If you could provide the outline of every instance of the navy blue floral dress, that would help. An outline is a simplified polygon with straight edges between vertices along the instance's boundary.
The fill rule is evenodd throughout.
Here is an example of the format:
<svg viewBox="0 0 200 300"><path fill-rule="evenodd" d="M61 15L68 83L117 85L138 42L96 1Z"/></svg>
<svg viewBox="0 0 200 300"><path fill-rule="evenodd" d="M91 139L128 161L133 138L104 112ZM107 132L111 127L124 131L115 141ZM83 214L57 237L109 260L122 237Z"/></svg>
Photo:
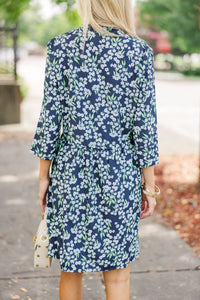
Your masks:
<svg viewBox="0 0 200 300"><path fill-rule="evenodd" d="M141 194L142 168L159 164L157 122L153 52L151 48L143 41L128 35L118 28L104 26L105 29L118 34L124 34L124 37L112 37L99 33L89 26L85 48L83 54L83 25L78 28L54 38L48 43L43 100L40 114L35 134L31 145L30 152L45 160L52 160L48 193L47 198L47 220L49 235L49 256L59 259L62 271L72 272L91 272L124 268L139 256L139 243L138 230L141 208Z"/></svg>

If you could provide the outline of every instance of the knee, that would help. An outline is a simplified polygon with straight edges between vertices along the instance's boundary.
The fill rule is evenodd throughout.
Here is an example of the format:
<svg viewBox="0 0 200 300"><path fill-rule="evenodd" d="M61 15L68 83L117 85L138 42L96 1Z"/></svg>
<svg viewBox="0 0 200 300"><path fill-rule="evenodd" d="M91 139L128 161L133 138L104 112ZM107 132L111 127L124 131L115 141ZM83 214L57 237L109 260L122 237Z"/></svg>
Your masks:
<svg viewBox="0 0 200 300"><path fill-rule="evenodd" d="M105 283L110 285L113 284L113 285L115 284L119 285L117 284L125 284L129 282L129 276L127 275L122 275L118 274L116 275L109 278L108 277Z"/></svg>
<svg viewBox="0 0 200 300"><path fill-rule="evenodd" d="M129 283L129 277L128 277L117 276L112 278L106 279L105 280L105 287L114 286L125 286L123 285L127 286Z"/></svg>
<svg viewBox="0 0 200 300"><path fill-rule="evenodd" d="M114 285L125 284L129 283L130 278L130 274L129 270L119 269L115 269L117 270L108 271L104 271L104 279L105 285Z"/></svg>

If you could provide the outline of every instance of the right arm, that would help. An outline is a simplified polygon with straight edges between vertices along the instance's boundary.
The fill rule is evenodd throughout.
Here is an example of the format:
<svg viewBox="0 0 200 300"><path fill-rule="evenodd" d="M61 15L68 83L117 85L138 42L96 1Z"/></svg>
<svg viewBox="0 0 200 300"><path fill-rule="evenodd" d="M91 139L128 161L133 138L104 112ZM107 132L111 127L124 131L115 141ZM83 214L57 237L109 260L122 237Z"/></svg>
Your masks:
<svg viewBox="0 0 200 300"><path fill-rule="evenodd" d="M145 187L153 192L154 192L154 186L155 182L154 173L154 165L159 163L158 143L157 120L156 100L155 89L154 59L153 50L148 46L146 46L144 51L142 60L140 64L140 71L138 75L138 79L137 83L139 90L139 95L135 113L133 128L133 138L135 146L136 154L135 164L142 170L143 175L144 179ZM140 218L145 218L149 216L153 213L156 203L156 199L147 195L143 195L142 200L142 210Z"/></svg>

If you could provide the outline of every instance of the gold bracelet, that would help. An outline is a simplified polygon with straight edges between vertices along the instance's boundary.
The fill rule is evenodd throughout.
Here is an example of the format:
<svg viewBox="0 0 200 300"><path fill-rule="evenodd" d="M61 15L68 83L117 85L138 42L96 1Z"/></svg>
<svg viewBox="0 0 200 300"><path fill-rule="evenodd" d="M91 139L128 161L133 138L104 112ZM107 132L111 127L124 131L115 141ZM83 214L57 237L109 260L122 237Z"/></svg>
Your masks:
<svg viewBox="0 0 200 300"><path fill-rule="evenodd" d="M143 193L151 197L155 197L154 198L158 195L160 194L160 190L158 186L156 185L154 185L154 192L150 191L149 189L145 187L145 183L144 182L141 186Z"/></svg>

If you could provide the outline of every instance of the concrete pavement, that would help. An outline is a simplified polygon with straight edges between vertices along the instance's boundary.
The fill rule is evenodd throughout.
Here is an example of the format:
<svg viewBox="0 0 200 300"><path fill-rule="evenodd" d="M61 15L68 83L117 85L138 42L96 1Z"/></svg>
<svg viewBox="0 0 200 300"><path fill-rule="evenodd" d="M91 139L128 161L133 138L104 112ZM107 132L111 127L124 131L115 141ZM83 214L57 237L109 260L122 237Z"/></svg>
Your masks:
<svg viewBox="0 0 200 300"><path fill-rule="evenodd" d="M0 179L1 200L0 205L1 235L0 298L2 300L12 299L11 297L15 295L19 295L21 299L58 300L58 295L59 275L60 273L58 261L54 260L50 270L41 270L33 268L33 244L32 240L40 220L41 213L38 204L37 196L38 182L37 176L38 172L39 162L37 158L29 154L28 150L32 135L28 133L20 132L5 133L1 128L0 135L0 154L1 158ZM191 249L177 234L173 229L154 222L155 215L140 221L140 257L136 261L131 263L131 299L146 300L158 300L173 299L198 300L200 292L200 273L197 269L200 264L200 260ZM102 279L101 272L97 273L88 273L84 274L83 283L83 300L101 300L106 299L104 285Z"/></svg>
<svg viewBox="0 0 200 300"><path fill-rule="evenodd" d="M36 62L38 58L31 62L21 65L21 69L24 73L30 86L29 95L23 102L21 106L21 124L16 124L0 126L0 196L1 248L0 275L0 300L14 299L29 300L58 300L58 289L60 272L58 263L55 259L50 270L33 269L33 244L32 239L40 220L41 214L38 204L37 196L38 186L39 159L28 152L35 128L41 104L42 88L42 68L45 66L41 64L41 71ZM131 263L131 294L130 299L147 300L163 300L167 299L178 300L198 300L200 296L200 274L199 270L200 260L187 244L180 238L174 230L156 222L158 217L155 213L154 216L140 221L140 258ZM198 141L194 132L190 138L180 118L188 119L194 107L197 107L197 94L190 100L191 110L188 106L187 99L184 95L188 95L190 88L197 89L197 83L181 85L179 80L177 85L179 97L183 97L183 107L179 102L181 114L173 114L170 124L167 123L167 116L171 115L170 108L177 98L175 90L172 94L169 89L176 89L173 81L166 83L161 77L157 84L159 88L158 115L159 123L160 153L187 152L196 152ZM96 273L85 273L83 279L83 300L106 300L104 286L101 272ZM188 122L189 129L196 128L196 123ZM169 102L166 93L173 97ZM172 126L172 121L176 126ZM180 88L182 85L182 93Z"/></svg>

